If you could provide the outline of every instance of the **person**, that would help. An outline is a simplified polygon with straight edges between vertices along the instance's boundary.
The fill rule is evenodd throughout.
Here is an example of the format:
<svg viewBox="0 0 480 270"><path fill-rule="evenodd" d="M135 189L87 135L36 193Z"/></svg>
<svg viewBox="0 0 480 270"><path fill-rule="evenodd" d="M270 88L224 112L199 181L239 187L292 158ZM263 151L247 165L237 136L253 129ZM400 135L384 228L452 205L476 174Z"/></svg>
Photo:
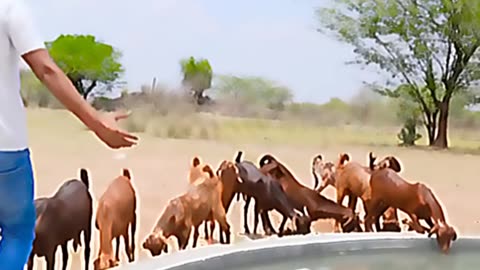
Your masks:
<svg viewBox="0 0 480 270"><path fill-rule="evenodd" d="M26 115L20 91L20 56L24 60L38 78L62 104L92 131L102 141L111 148L115 149L134 146L138 141L137 137L119 129L116 124L118 120L126 118L129 114L115 113L99 113L84 100L67 77L51 58L35 28L30 11L22 0L0 0L0 227L1 231L0 252L0 270L20 270L24 268L32 248L36 215L34 205L34 181L29 149L27 132Z"/></svg>

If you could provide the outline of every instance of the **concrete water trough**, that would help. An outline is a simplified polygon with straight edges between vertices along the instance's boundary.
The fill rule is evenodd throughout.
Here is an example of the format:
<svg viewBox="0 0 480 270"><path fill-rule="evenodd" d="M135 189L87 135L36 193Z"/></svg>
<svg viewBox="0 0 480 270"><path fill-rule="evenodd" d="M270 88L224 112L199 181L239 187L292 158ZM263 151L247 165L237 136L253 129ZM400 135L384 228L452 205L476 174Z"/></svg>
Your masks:
<svg viewBox="0 0 480 270"><path fill-rule="evenodd" d="M118 269L125 270L258 270L336 270L345 269L368 270L431 270L456 270L480 270L480 237L466 236L459 237L453 244L448 255L442 254L437 246L435 237L429 238L425 235L421 235L413 233L355 233L341 234L337 233L315 234L303 236L292 236L280 238L274 237L257 240L250 240L232 245L212 245L165 255L124 266Z"/></svg>

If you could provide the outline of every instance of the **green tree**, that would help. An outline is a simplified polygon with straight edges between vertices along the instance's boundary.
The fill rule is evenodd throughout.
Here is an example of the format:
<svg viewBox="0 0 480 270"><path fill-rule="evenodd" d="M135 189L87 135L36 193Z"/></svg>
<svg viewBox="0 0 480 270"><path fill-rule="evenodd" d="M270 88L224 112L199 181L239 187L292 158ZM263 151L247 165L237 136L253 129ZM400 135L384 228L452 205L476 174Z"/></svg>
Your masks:
<svg viewBox="0 0 480 270"><path fill-rule="evenodd" d="M85 99L92 93L101 89L105 91L110 91L118 82L124 71L122 65L119 61L121 53L110 45L100 42L93 35L60 35L57 39L51 42L47 42L46 45L49 50L50 54L59 67L63 70L79 92Z"/></svg>
<svg viewBox="0 0 480 270"><path fill-rule="evenodd" d="M317 11L322 26L320 30L333 33L336 38L353 46L357 57L352 63L367 65L375 65L403 85L393 90L387 88L388 84L381 87L378 92L391 97L400 98L408 96L418 104L422 112L424 124L428 134L429 144L443 148L448 148L447 133L450 101L455 94L468 88L471 83L478 80L480 75L480 64L478 50L480 43L480 1L472 0L336 0L336 7L322 8Z"/></svg>
<svg viewBox="0 0 480 270"><path fill-rule="evenodd" d="M204 104L206 100L203 92L211 87L213 74L212 67L207 59L200 59L196 60L192 55L191 57L184 59L180 60L181 69L183 76L182 85L186 87L191 91L192 91L195 102L199 105Z"/></svg>
<svg viewBox="0 0 480 270"><path fill-rule="evenodd" d="M282 86L275 82L264 78L251 76L240 77L236 76L219 76L215 88L220 96L221 97L230 97L246 104L253 104L266 107L273 110L283 110L288 102L291 102L293 97L291 90L289 88Z"/></svg>

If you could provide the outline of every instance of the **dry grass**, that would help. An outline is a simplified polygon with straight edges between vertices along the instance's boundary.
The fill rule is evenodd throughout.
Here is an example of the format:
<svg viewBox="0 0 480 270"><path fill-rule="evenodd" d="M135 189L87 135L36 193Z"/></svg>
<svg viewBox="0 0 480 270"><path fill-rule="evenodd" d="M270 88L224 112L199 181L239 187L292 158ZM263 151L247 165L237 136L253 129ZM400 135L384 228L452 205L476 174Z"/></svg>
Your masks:
<svg viewBox="0 0 480 270"><path fill-rule="evenodd" d="M99 198L111 180L121 173L123 167L130 168L139 200L139 221L137 235L137 258L144 260L150 256L141 249L141 243L150 231L168 201L172 198L184 192L187 185L187 171L191 158L195 155L200 155L204 161L217 167L222 159L232 159L236 151L240 149L246 152L246 158L256 162L259 156L267 152L272 153L285 163L302 182L309 186L313 184L310 173L311 157L320 152L329 160L335 160L339 152L348 151L356 161L366 162L367 152L373 150L379 156L393 154L399 157L406 170L401 174L412 181L423 181L432 187L446 209L449 221L458 229L460 235L480 233L480 212L477 206L477 200L479 185L477 180L480 157L468 155L453 155L447 152L436 152L416 151L394 147L375 147L354 145L346 142L372 142L369 133L350 133L352 129L325 129L309 127L302 128L297 124L294 130L291 125L275 122L266 124L262 121L244 120L216 119L220 140L186 140L162 139L148 133L139 134L141 140L138 146L132 149L115 151L106 148L72 116L64 111L40 110L28 110L31 144L36 180L36 196L51 195L65 180L77 176L80 167L85 167L90 171L94 198ZM242 202L234 202L228 214L228 219L235 233L234 242L239 240L238 233L242 231ZM74 253L70 247L72 255L69 262L69 269L76 270L83 269L83 253ZM331 231L332 221L320 221L315 224L316 231ZM92 262L98 251L98 233L95 229L93 240ZM118 152L126 153L127 158L121 161L113 157ZM332 188L328 188L324 194L333 199L335 194ZM44 261L36 259L36 269L44 269ZM60 269L61 252L57 253L57 269ZM277 227L280 219L274 214L273 221ZM384 138L388 142L386 136L379 133L377 138ZM122 246L122 263L126 262ZM279 143L286 139L288 143ZM270 140L262 139L269 136ZM261 135L265 137L255 138Z"/></svg>

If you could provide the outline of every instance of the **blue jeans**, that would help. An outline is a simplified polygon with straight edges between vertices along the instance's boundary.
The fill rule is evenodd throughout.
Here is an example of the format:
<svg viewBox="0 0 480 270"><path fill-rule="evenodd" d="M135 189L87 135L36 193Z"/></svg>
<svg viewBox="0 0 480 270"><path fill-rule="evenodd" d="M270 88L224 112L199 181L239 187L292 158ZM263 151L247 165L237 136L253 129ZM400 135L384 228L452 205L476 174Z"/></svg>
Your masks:
<svg viewBox="0 0 480 270"><path fill-rule="evenodd" d="M1 231L0 250L0 270L23 270L32 249L32 245L35 235L34 231L35 227L36 215L34 203L34 185L33 172L30 157L30 151L27 149L22 151L6 152L0 151L0 227Z"/></svg>

